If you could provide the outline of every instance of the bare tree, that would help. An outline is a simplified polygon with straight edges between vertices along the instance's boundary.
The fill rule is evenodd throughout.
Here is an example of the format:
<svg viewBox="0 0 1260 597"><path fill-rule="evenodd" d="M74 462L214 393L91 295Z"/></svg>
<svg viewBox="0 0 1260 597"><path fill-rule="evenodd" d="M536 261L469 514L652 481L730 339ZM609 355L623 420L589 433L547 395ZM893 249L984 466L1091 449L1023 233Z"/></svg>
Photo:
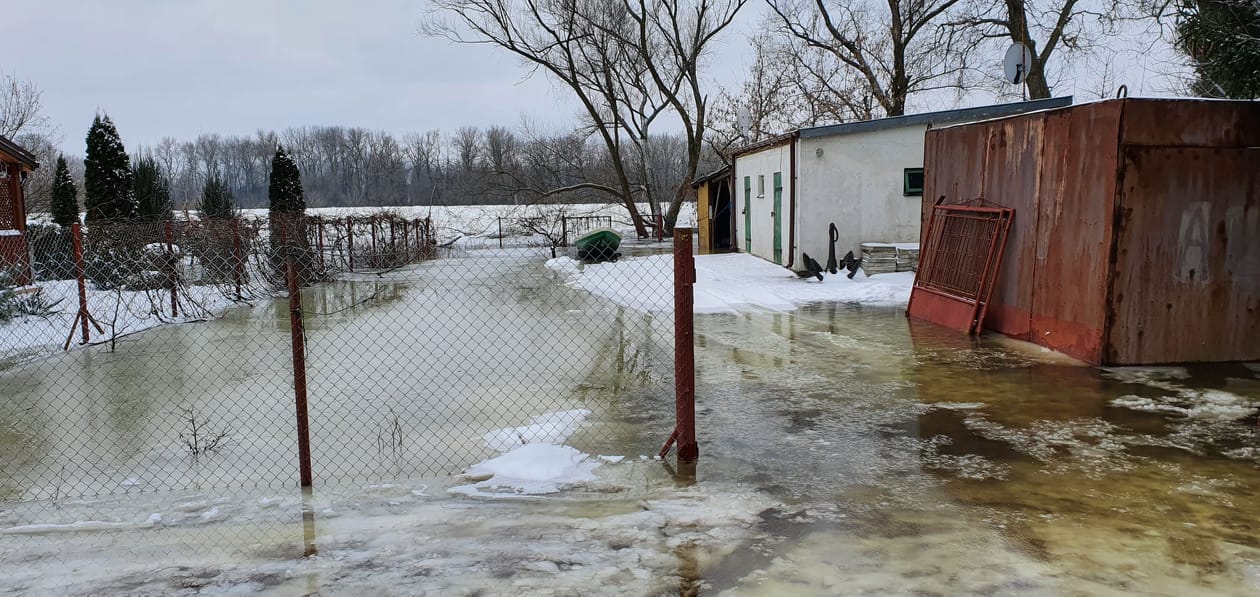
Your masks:
<svg viewBox="0 0 1260 597"><path fill-rule="evenodd" d="M954 21L954 26L967 33L977 47L990 40L1005 43L1021 42L1029 49L1032 59L1024 84L1031 99L1050 98L1058 70L1053 65L1074 54L1090 54L1099 40L1115 35L1117 23L1131 17L1129 9L1137 4L1121 0L969 0L965 16ZM1004 48L996 46L991 48L996 56Z"/></svg>
<svg viewBox="0 0 1260 597"><path fill-rule="evenodd" d="M869 94L886 116L904 115L910 95L938 89L959 87L966 70L967 47L955 39L954 30L946 25L962 0L838 0L765 0L776 19L773 23L774 30L788 39L798 58L795 70L813 80L820 95L811 99L848 107L849 120L867 116L860 98Z"/></svg>
<svg viewBox="0 0 1260 597"><path fill-rule="evenodd" d="M57 145L63 140L60 131L43 112L42 92L33 82L22 80L11 74L0 72L0 134L14 141L33 154L40 163L48 166L35 171L23 183L27 206L30 211L47 209L50 204L54 174L54 164L58 154Z"/></svg>

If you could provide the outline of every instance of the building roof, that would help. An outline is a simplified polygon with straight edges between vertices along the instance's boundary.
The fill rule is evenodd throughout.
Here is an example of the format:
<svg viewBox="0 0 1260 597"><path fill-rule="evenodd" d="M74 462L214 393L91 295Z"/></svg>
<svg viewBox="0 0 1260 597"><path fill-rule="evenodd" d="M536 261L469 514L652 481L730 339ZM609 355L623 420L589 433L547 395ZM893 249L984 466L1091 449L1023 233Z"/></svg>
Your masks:
<svg viewBox="0 0 1260 597"><path fill-rule="evenodd" d="M731 157L732 161L741 155L753 152L770 147L781 145L794 141L797 136L797 131L793 131L764 139L760 141L739 147L732 151Z"/></svg>
<svg viewBox="0 0 1260 597"><path fill-rule="evenodd" d="M907 115L802 129L798 131L800 138L812 138L868 132L918 125L933 125L984 120L1067 106L1072 104L1072 96L990 105L976 107Z"/></svg>
<svg viewBox="0 0 1260 597"><path fill-rule="evenodd" d="M0 135L0 153L8 156L23 165L29 170L34 170L38 168L39 164L35 156L6 137Z"/></svg>
<svg viewBox="0 0 1260 597"><path fill-rule="evenodd" d="M729 174L730 166L728 165L723 165L721 167L706 175L698 177L693 181L692 187L697 188L701 185L707 182L725 177Z"/></svg>

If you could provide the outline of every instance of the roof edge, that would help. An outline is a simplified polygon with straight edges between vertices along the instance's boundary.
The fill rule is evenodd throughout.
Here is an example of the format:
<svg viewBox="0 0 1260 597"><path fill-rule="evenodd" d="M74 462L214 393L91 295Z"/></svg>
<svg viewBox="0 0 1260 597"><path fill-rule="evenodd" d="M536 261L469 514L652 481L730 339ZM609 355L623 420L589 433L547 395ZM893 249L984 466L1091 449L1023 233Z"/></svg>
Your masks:
<svg viewBox="0 0 1260 597"><path fill-rule="evenodd" d="M796 139L800 131L794 131L778 135L750 144L740 147L732 151L731 155L732 163L739 157L743 155L764 149L790 143Z"/></svg>
<svg viewBox="0 0 1260 597"><path fill-rule="evenodd" d="M798 133L801 138L812 138L877 131L909 126L924 125L933 125L982 120L1012 116L1037 111L1065 107L1073 104L1073 96L1058 97L1003 104L996 104L942 111L922 113L802 129Z"/></svg>
<svg viewBox="0 0 1260 597"><path fill-rule="evenodd" d="M34 154L25 149L6 137L0 134L0 152L6 153L14 158L20 163L26 166L30 170L38 169L40 164Z"/></svg>

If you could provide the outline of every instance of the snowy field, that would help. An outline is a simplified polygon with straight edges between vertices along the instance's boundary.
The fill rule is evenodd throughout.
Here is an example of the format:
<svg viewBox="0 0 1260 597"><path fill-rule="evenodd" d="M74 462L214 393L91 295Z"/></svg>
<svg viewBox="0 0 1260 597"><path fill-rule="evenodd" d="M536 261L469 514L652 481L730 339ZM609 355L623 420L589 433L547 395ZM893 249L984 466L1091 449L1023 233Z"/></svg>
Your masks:
<svg viewBox="0 0 1260 597"><path fill-rule="evenodd" d="M886 306L906 306L914 280L914 272L889 273L868 277L859 271L852 280L844 275L826 275L821 282L813 278L803 279L786 269L749 254L720 254L695 256L697 279L694 289L694 311L699 314L733 313L747 310L792 311L804 305L829 302ZM567 256L550 260L546 266L567 275L570 285L635 309L650 311L673 309L672 288L656 287L656 292L647 292L627 281L668 278L672 276L672 255L655 256L622 259L617 262L585 265Z"/></svg>

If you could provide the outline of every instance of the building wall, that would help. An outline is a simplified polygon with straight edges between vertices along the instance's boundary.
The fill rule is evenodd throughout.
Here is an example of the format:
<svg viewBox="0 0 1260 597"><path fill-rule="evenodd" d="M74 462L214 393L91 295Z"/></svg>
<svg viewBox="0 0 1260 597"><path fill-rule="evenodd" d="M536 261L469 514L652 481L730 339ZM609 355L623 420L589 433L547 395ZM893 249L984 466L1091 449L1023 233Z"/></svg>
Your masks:
<svg viewBox="0 0 1260 597"><path fill-rule="evenodd" d="M733 190L736 216L735 243L740 249L774 263L774 173L781 173L782 185L781 243L782 247L781 265L787 265L789 257L791 187L791 146L787 143L737 156L735 164L735 186ZM745 177L749 178L751 186L751 197L748 205L745 200ZM751 231L751 247L745 246L746 230ZM751 218L746 219L744 212L746 204L750 210ZM759 189L759 177L764 177L764 189ZM750 221L750 229L745 224Z"/></svg>
<svg viewBox="0 0 1260 597"><path fill-rule="evenodd" d="M915 125L886 130L812 138L799 139L797 216L797 264L802 251L825 265L829 247L829 224L835 223L839 236L836 249L838 257L850 250L859 255L861 242L918 242L921 216L920 197L903 195L904 168L922 168L925 125Z"/></svg>

